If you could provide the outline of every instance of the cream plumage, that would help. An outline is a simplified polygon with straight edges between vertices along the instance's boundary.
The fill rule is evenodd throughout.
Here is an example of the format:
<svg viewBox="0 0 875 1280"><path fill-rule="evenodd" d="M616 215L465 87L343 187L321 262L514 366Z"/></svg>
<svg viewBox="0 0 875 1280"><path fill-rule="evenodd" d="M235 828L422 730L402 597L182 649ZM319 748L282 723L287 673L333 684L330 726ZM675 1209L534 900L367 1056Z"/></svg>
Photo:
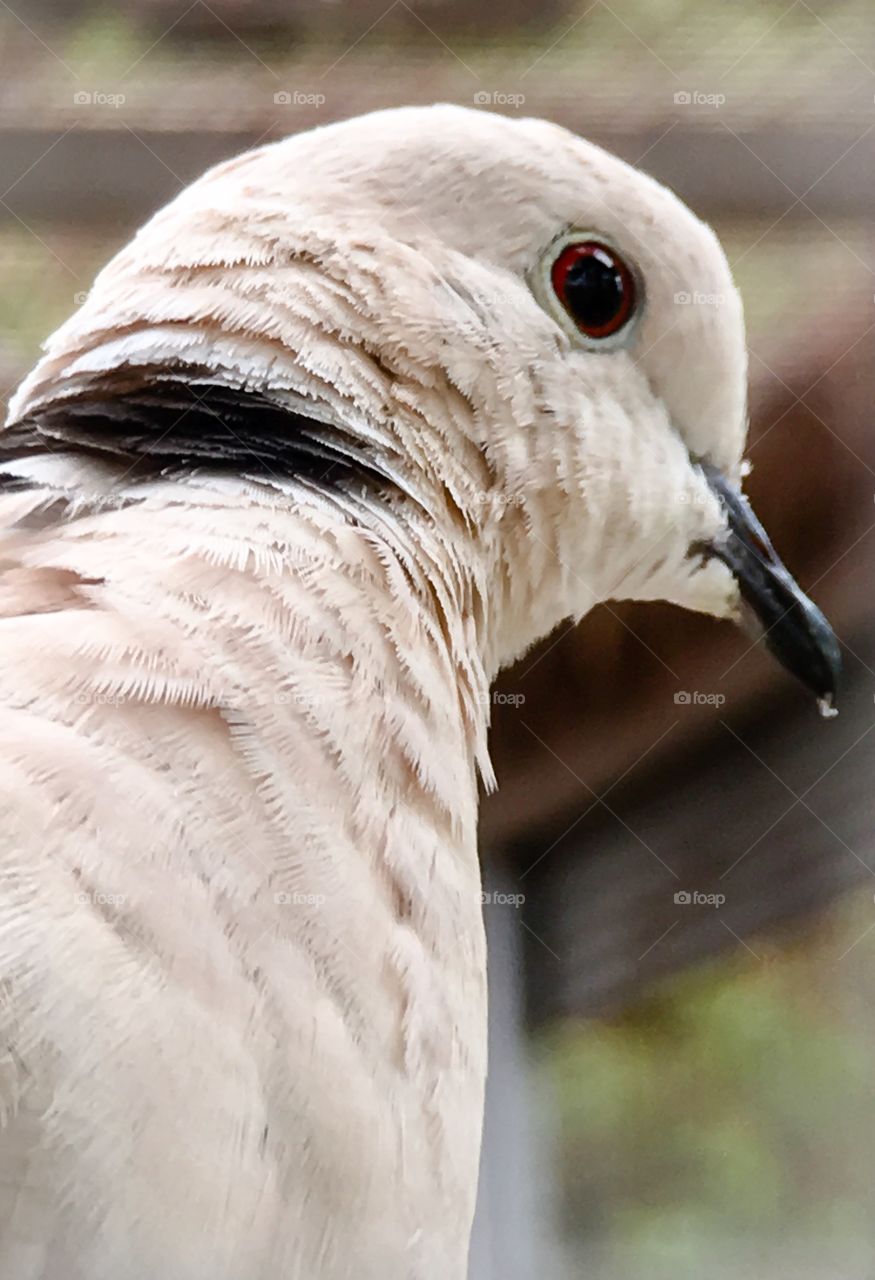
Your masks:
<svg viewBox="0 0 875 1280"><path fill-rule="evenodd" d="M740 607L732 506L709 468L737 481L745 428L745 349L740 305L715 237L661 186L551 124L441 107L383 112L285 140L218 166L159 213L109 265L15 396L5 434L0 642L2 1032L9 1049L0 1061L0 1275L17 1280L462 1280L474 1201L485 1063L485 961L476 848L477 770L492 783L486 745L490 681L499 668L562 620L605 598L662 598L728 617ZM543 268L555 243L574 228L613 244L635 267L642 304L623 341L592 351L557 312ZM680 293L718 297L722 305L677 305ZM808 631L821 624L805 601Z"/></svg>

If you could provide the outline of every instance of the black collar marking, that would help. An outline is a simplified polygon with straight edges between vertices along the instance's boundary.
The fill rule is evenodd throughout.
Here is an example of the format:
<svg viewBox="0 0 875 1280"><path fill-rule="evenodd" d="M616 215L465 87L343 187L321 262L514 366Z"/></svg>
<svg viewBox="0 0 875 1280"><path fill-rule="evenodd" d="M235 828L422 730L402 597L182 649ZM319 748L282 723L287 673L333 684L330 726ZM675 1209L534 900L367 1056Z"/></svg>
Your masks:
<svg viewBox="0 0 875 1280"><path fill-rule="evenodd" d="M264 479L286 479L295 476L334 486L345 480L384 487L392 484L376 462L365 455L352 433L277 404L262 392L224 387L208 381L160 378L140 379L131 387L129 372L126 386L113 389L112 383L48 405L0 432L0 466L28 456L57 452L70 452L127 463L126 480L149 479L159 475L185 475L195 471L217 470ZM16 478L0 476L0 486L8 491Z"/></svg>

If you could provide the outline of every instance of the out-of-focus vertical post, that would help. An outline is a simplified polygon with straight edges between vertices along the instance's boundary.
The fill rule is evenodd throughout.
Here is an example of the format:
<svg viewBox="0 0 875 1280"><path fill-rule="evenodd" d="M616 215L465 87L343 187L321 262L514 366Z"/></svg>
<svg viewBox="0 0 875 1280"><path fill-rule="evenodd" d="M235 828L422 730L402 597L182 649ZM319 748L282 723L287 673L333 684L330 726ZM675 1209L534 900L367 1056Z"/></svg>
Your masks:
<svg viewBox="0 0 875 1280"><path fill-rule="evenodd" d="M484 886L484 905L489 957L489 1073L479 1194L470 1254L469 1280L559 1280L553 1211L553 1175L539 1110L535 1103L524 1017L524 958L520 907L510 902L519 892L519 885L499 872L487 871Z"/></svg>

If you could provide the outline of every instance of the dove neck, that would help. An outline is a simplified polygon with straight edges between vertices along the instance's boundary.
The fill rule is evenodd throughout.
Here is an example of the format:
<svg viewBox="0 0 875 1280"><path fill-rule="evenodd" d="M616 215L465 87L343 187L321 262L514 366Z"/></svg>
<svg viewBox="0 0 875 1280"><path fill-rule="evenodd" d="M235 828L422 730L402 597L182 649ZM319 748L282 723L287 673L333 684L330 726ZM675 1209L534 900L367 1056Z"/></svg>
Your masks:
<svg viewBox="0 0 875 1280"><path fill-rule="evenodd" d="M329 495L303 490L287 518L290 523L289 541L306 548L307 572L298 571L292 555L291 576L299 575L313 598L335 615L361 688L347 690L355 706L361 694L374 695L381 709L408 725L411 735L422 735L416 749L402 752L415 775L424 780L441 764L426 786L447 814L458 814L459 789L479 771L488 788L495 784L487 747L491 681L496 673L489 647L488 565L484 556L478 556L464 531L403 500L393 504L340 492Z"/></svg>
<svg viewBox="0 0 875 1280"><path fill-rule="evenodd" d="M200 481L159 482L142 502L104 517L136 544L131 548L145 592L171 612L192 596L204 602L200 630L211 636L210 652L226 671L240 666L233 695L243 713L254 690L265 703L268 719L301 721L302 737L328 745L357 792L371 794L376 812L415 786L434 821L473 841L476 819L478 770L488 788L495 784L486 744L493 670L488 660L487 565L462 534L404 501L392 505L344 490L328 491L294 480L281 491L214 477ZM385 791L381 802L375 793L375 777ZM100 545L88 572L97 573Z"/></svg>

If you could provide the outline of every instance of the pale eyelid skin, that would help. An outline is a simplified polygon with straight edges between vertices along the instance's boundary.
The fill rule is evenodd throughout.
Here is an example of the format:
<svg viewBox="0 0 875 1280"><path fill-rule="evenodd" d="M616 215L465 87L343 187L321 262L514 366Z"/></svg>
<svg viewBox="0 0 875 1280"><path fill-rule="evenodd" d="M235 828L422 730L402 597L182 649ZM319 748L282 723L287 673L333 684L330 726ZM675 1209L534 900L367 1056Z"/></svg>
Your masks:
<svg viewBox="0 0 875 1280"><path fill-rule="evenodd" d="M529 286L539 304L559 325L575 346L587 350L603 352L629 348L633 345L642 316L646 308L646 293L642 277L636 263L621 249L611 237L596 229L574 227L565 229L549 243L527 275ZM551 273L553 264L560 253L568 246L589 241L601 244L615 253L620 258L633 279L635 290L635 304L630 318L616 333L600 338L590 338L581 331L556 294L552 284Z"/></svg>

